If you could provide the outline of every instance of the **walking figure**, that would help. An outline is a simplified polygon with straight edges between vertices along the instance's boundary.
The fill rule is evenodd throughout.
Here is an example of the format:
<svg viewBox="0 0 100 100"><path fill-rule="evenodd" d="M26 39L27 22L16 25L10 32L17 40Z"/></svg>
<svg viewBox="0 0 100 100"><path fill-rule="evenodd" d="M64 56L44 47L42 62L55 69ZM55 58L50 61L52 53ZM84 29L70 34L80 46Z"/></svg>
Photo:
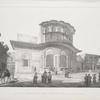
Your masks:
<svg viewBox="0 0 100 100"><path fill-rule="evenodd" d="M92 85L91 84L91 80L92 78L90 74L88 74L88 86Z"/></svg>
<svg viewBox="0 0 100 100"><path fill-rule="evenodd" d="M96 74L94 74L93 77L93 84L97 83L96 82Z"/></svg>
<svg viewBox="0 0 100 100"><path fill-rule="evenodd" d="M52 79L52 75L50 71L48 73L48 83L51 83Z"/></svg>
<svg viewBox="0 0 100 100"><path fill-rule="evenodd" d="M84 81L86 87L87 85L88 87L88 75L86 73L84 79L85 83Z"/></svg>
<svg viewBox="0 0 100 100"><path fill-rule="evenodd" d="M38 80L37 72L35 72L33 80L34 85L35 84L37 84L37 78Z"/></svg>

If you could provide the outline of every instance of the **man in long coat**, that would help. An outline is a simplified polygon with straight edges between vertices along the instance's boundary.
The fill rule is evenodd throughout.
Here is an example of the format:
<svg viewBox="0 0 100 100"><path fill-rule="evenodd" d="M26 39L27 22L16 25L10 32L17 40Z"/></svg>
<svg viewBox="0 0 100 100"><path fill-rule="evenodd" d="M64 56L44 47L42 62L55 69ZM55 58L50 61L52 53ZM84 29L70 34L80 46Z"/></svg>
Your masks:
<svg viewBox="0 0 100 100"><path fill-rule="evenodd" d="M92 85L91 84L91 80L92 78L90 74L88 74L88 86Z"/></svg>
<svg viewBox="0 0 100 100"><path fill-rule="evenodd" d="M88 87L88 75L86 73L84 79L85 83L84 81L86 87L87 85Z"/></svg>

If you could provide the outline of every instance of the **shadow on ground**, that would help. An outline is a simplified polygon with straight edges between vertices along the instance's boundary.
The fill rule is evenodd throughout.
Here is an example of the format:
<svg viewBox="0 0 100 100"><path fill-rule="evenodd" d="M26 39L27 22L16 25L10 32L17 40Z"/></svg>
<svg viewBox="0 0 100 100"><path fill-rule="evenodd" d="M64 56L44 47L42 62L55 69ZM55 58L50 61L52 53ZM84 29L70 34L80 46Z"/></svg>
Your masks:
<svg viewBox="0 0 100 100"><path fill-rule="evenodd" d="M3 85L0 86L3 87L70 87L68 88L75 87L85 87L84 83L83 82L75 83L62 83L62 82L57 80L56 82L56 80L51 83L46 84L39 82L37 84L33 84L33 83L29 81L25 82L11 82L7 84ZM99 82L98 85L99 86L100 86ZM96 85L92 85L95 86L96 88Z"/></svg>

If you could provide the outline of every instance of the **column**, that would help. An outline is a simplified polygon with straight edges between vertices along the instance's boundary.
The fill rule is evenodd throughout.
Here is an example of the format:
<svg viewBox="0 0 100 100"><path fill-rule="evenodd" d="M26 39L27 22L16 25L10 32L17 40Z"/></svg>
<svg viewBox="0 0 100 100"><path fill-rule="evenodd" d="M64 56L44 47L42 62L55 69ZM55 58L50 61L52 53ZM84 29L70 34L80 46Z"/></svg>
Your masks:
<svg viewBox="0 0 100 100"><path fill-rule="evenodd" d="M15 61L15 74L14 72L15 79L17 76L17 71L18 73L17 68L17 61Z"/></svg>
<svg viewBox="0 0 100 100"><path fill-rule="evenodd" d="M58 68L59 65L58 64L59 60L58 62L58 54L56 55L54 55L54 67Z"/></svg>
<svg viewBox="0 0 100 100"><path fill-rule="evenodd" d="M69 68L69 58L67 54L66 57L66 62L67 66L65 67Z"/></svg>
<svg viewBox="0 0 100 100"><path fill-rule="evenodd" d="M71 59L69 55L68 58L68 68L71 69Z"/></svg>
<svg viewBox="0 0 100 100"><path fill-rule="evenodd" d="M45 69L46 65L46 51L44 49L44 66L43 66Z"/></svg>

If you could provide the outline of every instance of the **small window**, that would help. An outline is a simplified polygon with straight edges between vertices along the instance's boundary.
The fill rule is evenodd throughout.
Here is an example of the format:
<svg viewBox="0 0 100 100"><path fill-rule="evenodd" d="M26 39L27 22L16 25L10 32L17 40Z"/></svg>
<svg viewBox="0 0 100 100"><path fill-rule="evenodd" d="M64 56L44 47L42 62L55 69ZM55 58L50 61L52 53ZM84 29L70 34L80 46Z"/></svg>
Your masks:
<svg viewBox="0 0 100 100"><path fill-rule="evenodd" d="M58 31L58 27L55 27L55 31L57 32Z"/></svg>
<svg viewBox="0 0 100 100"><path fill-rule="evenodd" d="M28 67L28 60L27 59L23 59L23 65L24 67Z"/></svg>
<svg viewBox="0 0 100 100"><path fill-rule="evenodd" d="M64 30L65 29L61 28L61 32L64 32Z"/></svg>
<svg viewBox="0 0 100 100"><path fill-rule="evenodd" d="M52 26L49 26L48 29L49 32L52 32Z"/></svg>

